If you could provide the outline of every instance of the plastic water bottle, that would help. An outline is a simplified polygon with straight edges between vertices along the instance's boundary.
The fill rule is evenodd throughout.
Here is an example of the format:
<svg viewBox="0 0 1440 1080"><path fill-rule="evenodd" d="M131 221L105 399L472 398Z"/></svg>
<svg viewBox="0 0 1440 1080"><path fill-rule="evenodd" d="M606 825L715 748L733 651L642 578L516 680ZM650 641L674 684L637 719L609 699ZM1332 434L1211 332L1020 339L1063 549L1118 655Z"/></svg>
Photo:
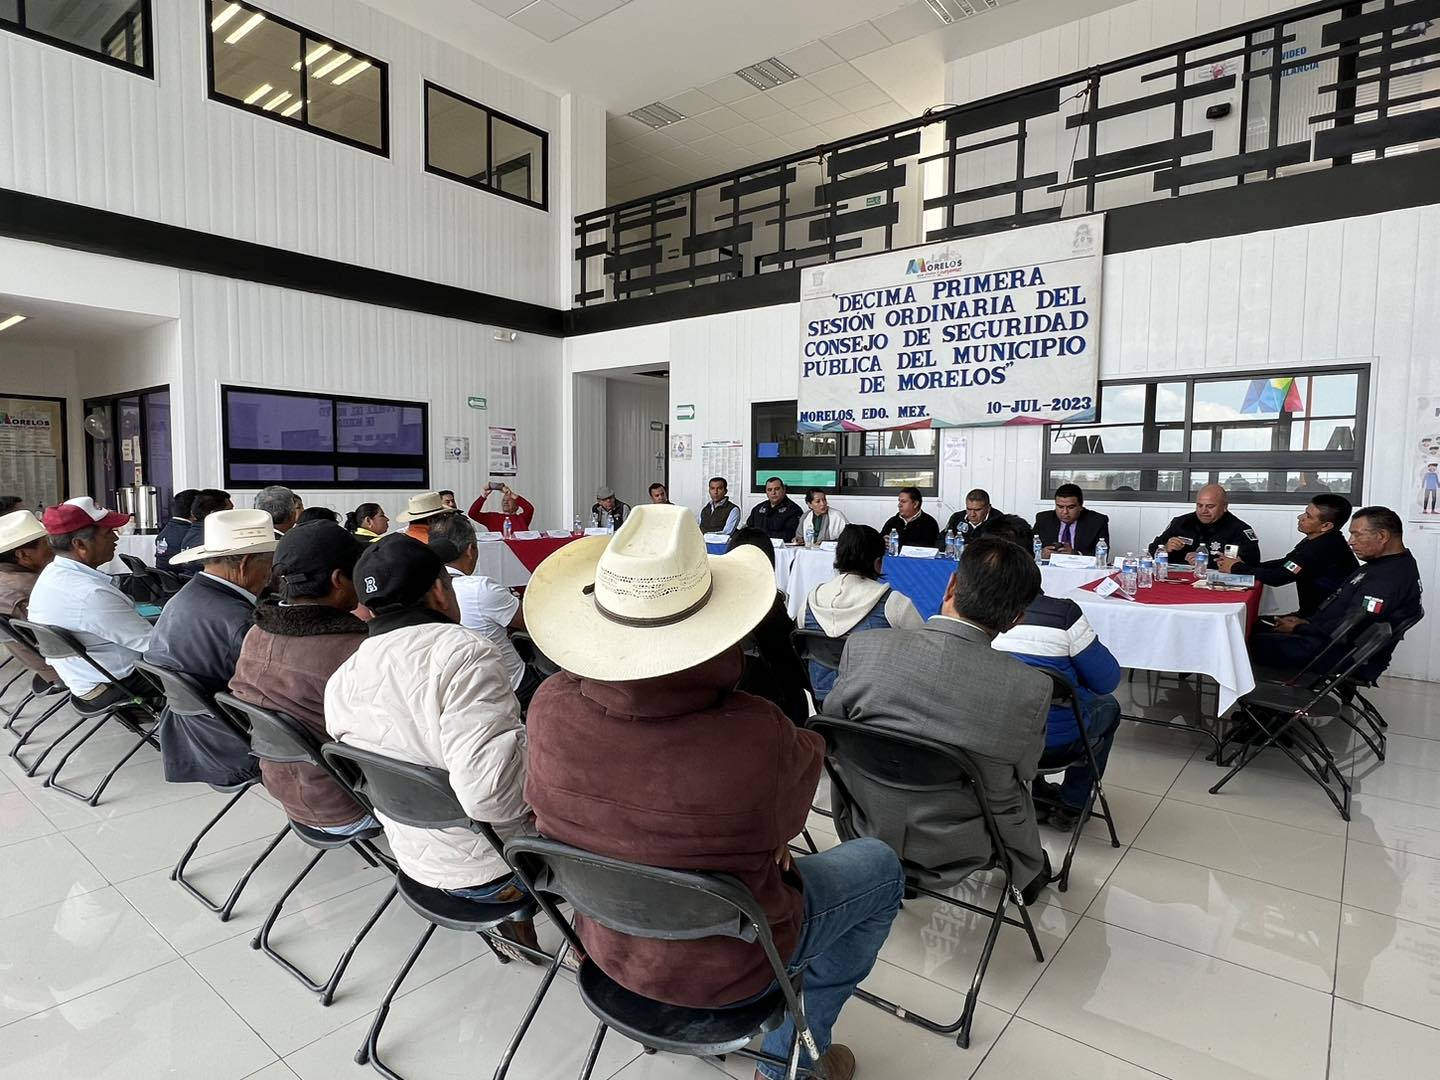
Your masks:
<svg viewBox="0 0 1440 1080"><path fill-rule="evenodd" d="M1194 556L1194 572L1196 581L1204 579L1207 571L1209 559L1208 553L1204 544L1201 544L1197 546Z"/></svg>
<svg viewBox="0 0 1440 1080"><path fill-rule="evenodd" d="M1162 547L1155 552L1154 559L1154 568L1155 580L1159 582L1167 582L1169 561L1167 552L1166 553Z"/></svg>
<svg viewBox="0 0 1440 1080"><path fill-rule="evenodd" d="M957 534L955 546L955 558L957 562L963 557L966 545L965 534Z"/></svg>
<svg viewBox="0 0 1440 1080"><path fill-rule="evenodd" d="M1154 583L1154 563L1152 557L1146 552L1140 557L1138 571L1138 588L1143 589L1152 588Z"/></svg>
<svg viewBox="0 0 1440 1080"><path fill-rule="evenodd" d="M609 534L613 535L616 529L615 516L610 514L606 514L606 529Z"/></svg>
<svg viewBox="0 0 1440 1080"><path fill-rule="evenodd" d="M503 519L502 530L502 535L505 540L511 540L513 533L512 521L508 515Z"/></svg>
<svg viewBox="0 0 1440 1080"><path fill-rule="evenodd" d="M576 515L573 521L572 528L572 536L579 536L583 534L583 528L580 517Z"/></svg>
<svg viewBox="0 0 1440 1080"><path fill-rule="evenodd" d="M1097 541L1095 552L1095 566L1102 568L1109 567L1109 551L1107 542L1102 538Z"/></svg>
<svg viewBox="0 0 1440 1080"><path fill-rule="evenodd" d="M956 534L954 529L948 529L945 538L945 557L950 560L957 560L957 555Z"/></svg>
<svg viewBox="0 0 1440 1080"><path fill-rule="evenodd" d="M819 531L813 522L807 531L806 544L807 548L813 549L818 547L819 543Z"/></svg>
<svg viewBox="0 0 1440 1080"><path fill-rule="evenodd" d="M1136 561L1133 556L1127 554L1122 563L1121 580L1121 589L1127 596L1135 597L1138 587L1138 573Z"/></svg>
<svg viewBox="0 0 1440 1080"><path fill-rule="evenodd" d="M1038 564L1043 563L1043 546L1038 534L1033 536L1032 545L1032 549L1034 560Z"/></svg>
<svg viewBox="0 0 1440 1080"><path fill-rule="evenodd" d="M897 528L892 528L887 539L887 554L894 556L898 556L901 548L900 536Z"/></svg>
<svg viewBox="0 0 1440 1080"><path fill-rule="evenodd" d="M591 526L594 528L599 528L600 524L600 516L599 511L592 513L592 519Z"/></svg>

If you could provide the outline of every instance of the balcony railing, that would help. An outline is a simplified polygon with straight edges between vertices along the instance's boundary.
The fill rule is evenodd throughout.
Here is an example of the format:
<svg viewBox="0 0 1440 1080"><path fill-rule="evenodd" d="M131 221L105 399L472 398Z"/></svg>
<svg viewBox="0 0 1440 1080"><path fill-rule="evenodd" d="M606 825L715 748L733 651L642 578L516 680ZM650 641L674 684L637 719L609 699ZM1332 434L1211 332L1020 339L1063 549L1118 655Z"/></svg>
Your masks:
<svg viewBox="0 0 1440 1080"><path fill-rule="evenodd" d="M955 106L845 140L581 215L576 220L577 304L582 306L1036 223L1214 188L1252 183L1310 169L1347 165L1420 149L1440 136L1440 0L1325 0L982 100Z"/></svg>

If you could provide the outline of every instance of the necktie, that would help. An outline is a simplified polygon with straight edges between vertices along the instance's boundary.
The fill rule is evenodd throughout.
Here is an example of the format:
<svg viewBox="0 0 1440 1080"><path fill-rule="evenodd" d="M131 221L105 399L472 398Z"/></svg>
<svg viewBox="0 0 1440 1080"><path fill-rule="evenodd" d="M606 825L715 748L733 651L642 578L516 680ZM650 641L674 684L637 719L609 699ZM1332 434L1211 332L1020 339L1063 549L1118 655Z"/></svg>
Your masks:
<svg viewBox="0 0 1440 1080"><path fill-rule="evenodd" d="M1060 543L1065 546L1073 546L1072 542L1073 538L1073 526L1069 523L1065 523L1062 529Z"/></svg>

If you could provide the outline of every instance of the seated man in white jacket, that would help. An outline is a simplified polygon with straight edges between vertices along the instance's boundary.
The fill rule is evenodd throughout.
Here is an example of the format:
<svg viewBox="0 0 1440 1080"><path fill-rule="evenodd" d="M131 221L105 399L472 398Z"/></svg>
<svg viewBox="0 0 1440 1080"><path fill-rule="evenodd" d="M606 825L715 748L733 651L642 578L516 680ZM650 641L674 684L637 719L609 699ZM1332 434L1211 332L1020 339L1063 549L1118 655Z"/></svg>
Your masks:
<svg viewBox="0 0 1440 1080"><path fill-rule="evenodd" d="M829 507L826 493L819 489L812 489L806 493L807 510L802 516L797 532L791 543L798 544L806 544L813 530L816 534L815 542L829 542L838 541L841 533L849 523L840 511Z"/></svg>
<svg viewBox="0 0 1440 1080"><path fill-rule="evenodd" d="M442 553L405 535L394 535L371 545L356 564L353 576L361 602L373 613L364 644L333 673L326 686L324 711L328 733L341 742L393 758L448 770L451 787L468 815L493 826L503 839L532 828L533 816L524 798L527 743L511 681L495 645L481 634L459 625L460 611ZM481 836L464 829L428 830L398 823L378 814L400 869L417 882L469 899L504 902L520 898L524 892L502 856ZM502 935L535 948L534 926L528 921L504 924Z"/></svg>

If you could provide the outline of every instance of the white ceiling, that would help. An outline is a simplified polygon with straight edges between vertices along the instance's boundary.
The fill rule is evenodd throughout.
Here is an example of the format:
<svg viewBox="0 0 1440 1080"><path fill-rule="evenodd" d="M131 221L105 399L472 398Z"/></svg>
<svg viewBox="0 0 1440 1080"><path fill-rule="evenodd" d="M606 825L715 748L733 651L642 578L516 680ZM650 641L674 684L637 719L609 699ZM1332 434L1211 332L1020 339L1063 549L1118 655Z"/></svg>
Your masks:
<svg viewBox="0 0 1440 1080"><path fill-rule="evenodd" d="M1112 7L1129 0L998 0L999 7L945 26L922 0L733 0L722 5L704 0L381 0L364 2L555 92L580 94L602 103L607 111L607 202L620 201L833 141L917 115L943 102L945 61ZM769 56L782 59L803 78L761 93L732 73ZM687 116L685 121L654 131L624 114L659 100Z"/></svg>
<svg viewBox="0 0 1440 1080"><path fill-rule="evenodd" d="M0 294L0 322L16 313L28 316L26 320L0 332L0 351L10 345L65 347L81 347L116 338L168 321L162 318L33 298Z"/></svg>

